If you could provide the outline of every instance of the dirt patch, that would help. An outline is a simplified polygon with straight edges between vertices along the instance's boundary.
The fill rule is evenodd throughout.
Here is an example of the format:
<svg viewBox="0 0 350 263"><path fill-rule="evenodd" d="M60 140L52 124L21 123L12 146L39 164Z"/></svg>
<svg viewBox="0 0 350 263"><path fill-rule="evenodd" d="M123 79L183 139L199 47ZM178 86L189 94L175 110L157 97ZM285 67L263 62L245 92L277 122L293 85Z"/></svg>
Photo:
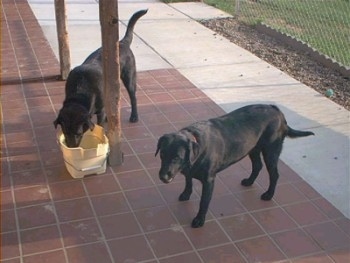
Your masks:
<svg viewBox="0 0 350 263"><path fill-rule="evenodd" d="M312 88L326 97L327 90L332 89L334 94L328 98L350 111L350 80L333 69L328 68L316 62L304 52L296 50L277 40L259 32L252 27L243 24L233 18L223 18L219 19L205 20L199 21L205 26L228 39L232 42L256 55L258 57L283 71L304 84Z"/></svg>

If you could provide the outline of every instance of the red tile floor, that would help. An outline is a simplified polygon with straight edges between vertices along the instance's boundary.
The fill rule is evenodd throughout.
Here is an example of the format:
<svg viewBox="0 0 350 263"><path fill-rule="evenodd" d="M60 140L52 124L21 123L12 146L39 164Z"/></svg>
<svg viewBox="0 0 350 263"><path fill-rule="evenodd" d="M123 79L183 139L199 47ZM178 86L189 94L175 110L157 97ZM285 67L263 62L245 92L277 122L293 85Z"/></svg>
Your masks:
<svg viewBox="0 0 350 263"><path fill-rule="evenodd" d="M157 70L138 73L138 97L140 120L137 124L128 124L129 109L128 100L123 98L122 120L124 163L119 167L108 167L106 174L78 179L72 179L64 167L62 156L55 138L56 132L52 124L64 98L64 82L57 80L59 65L34 16L25 0L2 0L1 5L1 209L1 262L11 263L20 262L80 263L85 262L150 262L170 263L175 262L222 262L350 262L350 222L336 209L296 174L291 168L280 162L281 176L274 199L269 202L260 201L259 196L266 189L267 179L266 172L262 173L257 183L251 188L240 187L240 180L249 174L249 162L244 160L219 174L216 183L215 192L205 226L199 229L191 229L190 223L198 208L200 189L199 183L195 184L195 192L188 202L178 202L177 198L184 186L184 180L180 175L169 185L162 184L157 177L160 161L154 156L157 138L164 133L174 131L188 123L222 114L222 110L176 70Z"/></svg>

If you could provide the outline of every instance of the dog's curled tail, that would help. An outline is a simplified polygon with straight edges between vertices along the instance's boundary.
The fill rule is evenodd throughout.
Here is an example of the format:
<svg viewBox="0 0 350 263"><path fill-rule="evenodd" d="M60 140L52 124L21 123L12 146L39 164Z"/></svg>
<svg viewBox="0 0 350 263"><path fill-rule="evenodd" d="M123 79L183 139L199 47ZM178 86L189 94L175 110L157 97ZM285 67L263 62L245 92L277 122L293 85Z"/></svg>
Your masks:
<svg viewBox="0 0 350 263"><path fill-rule="evenodd" d="M143 9L145 10L141 10L133 14L128 23L126 32L124 38L120 41L129 46L130 46L131 43L133 39L133 33L134 27L139 18L140 18L148 12L148 9Z"/></svg>
<svg viewBox="0 0 350 263"><path fill-rule="evenodd" d="M287 132L287 136L291 138L306 137L306 136L315 135L313 132L309 131L304 131L296 130L288 126L287 125L288 129Z"/></svg>

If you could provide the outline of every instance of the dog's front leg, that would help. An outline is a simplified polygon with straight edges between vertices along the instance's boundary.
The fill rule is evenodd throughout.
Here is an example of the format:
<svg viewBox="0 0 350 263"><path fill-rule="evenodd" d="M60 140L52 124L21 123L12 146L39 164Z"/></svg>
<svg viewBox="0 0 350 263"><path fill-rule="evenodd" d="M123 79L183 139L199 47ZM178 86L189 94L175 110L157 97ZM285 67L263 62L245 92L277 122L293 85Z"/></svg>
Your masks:
<svg viewBox="0 0 350 263"><path fill-rule="evenodd" d="M196 216L193 220L192 223L192 227L195 228L201 227L203 226L205 222L205 218L208 210L209 205L212 195L214 187L214 177L208 178L211 178L203 182L202 183L202 192L199 211Z"/></svg>
<svg viewBox="0 0 350 263"><path fill-rule="evenodd" d="M96 113L97 117L97 124L99 125L103 125L103 124L106 120L106 115L104 110L101 110L101 112Z"/></svg>
<svg viewBox="0 0 350 263"><path fill-rule="evenodd" d="M190 197L192 193L193 184L192 183L192 177L189 175L185 175L186 183L184 191L180 194L179 199L179 201L185 201L189 200Z"/></svg>

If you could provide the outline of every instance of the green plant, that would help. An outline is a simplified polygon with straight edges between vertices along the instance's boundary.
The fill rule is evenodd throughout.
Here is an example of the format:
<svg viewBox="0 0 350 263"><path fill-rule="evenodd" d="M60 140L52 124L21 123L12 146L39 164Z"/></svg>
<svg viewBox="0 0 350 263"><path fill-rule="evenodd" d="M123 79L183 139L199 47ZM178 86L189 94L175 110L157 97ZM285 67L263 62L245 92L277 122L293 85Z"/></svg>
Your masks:
<svg viewBox="0 0 350 263"><path fill-rule="evenodd" d="M350 44L349 40L350 10L349 0L292 0L262 0L256 1L246 0L203 0L209 5L214 6L235 16L242 22L254 26L259 23L263 23L279 31L290 35L308 44L320 52L332 58L346 66L350 66ZM239 6L239 10L235 9Z"/></svg>

